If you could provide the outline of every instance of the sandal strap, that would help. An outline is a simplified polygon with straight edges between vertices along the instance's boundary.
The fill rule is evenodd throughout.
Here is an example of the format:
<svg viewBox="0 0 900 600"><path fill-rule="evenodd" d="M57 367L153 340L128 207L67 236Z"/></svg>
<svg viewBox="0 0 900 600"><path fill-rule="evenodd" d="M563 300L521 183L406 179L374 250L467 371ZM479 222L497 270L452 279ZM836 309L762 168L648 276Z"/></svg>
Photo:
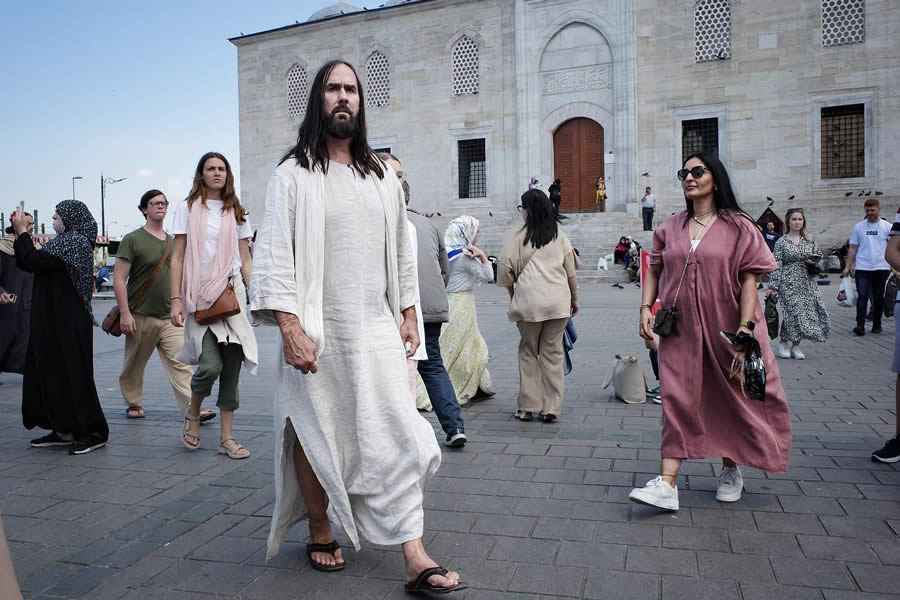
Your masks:
<svg viewBox="0 0 900 600"><path fill-rule="evenodd" d="M196 417L186 414L184 415L184 419L185 419L189 421L198 421L200 420L200 416Z"/></svg>
<svg viewBox="0 0 900 600"><path fill-rule="evenodd" d="M223 440L220 440L220 446L224 447L224 444L228 442L229 441L234 441L239 447L243 447L241 445L237 443L235 439L232 437L230 437Z"/></svg>
<svg viewBox="0 0 900 600"><path fill-rule="evenodd" d="M418 588L431 585L427 581L431 576L436 575L444 576L449 572L445 568L439 566L426 569L419 573L415 580L415 587Z"/></svg>
<svg viewBox="0 0 900 600"><path fill-rule="evenodd" d="M334 556L334 554L339 548L338 540L332 540L331 542L326 544L318 543L307 543L306 548L307 554L310 555L313 553L328 553Z"/></svg>

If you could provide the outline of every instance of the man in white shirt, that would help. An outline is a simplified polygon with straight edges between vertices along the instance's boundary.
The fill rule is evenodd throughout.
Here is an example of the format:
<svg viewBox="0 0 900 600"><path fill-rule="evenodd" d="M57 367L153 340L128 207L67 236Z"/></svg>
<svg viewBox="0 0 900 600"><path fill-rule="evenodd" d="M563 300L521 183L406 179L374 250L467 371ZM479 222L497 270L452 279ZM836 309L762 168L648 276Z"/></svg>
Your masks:
<svg viewBox="0 0 900 600"><path fill-rule="evenodd" d="M652 231L652 222L656 205L656 201L655 197L651 192L651 187L647 186L642 200L643 231Z"/></svg>
<svg viewBox="0 0 900 600"><path fill-rule="evenodd" d="M864 203L866 219L856 224L852 232L846 266L842 276L853 275L856 283L858 296L857 303L857 325L853 330L856 335L861 336L865 335L865 322L870 296L873 301L873 320L872 333L881 333L882 329L881 323L884 305L884 291L886 282L890 273L890 267L885 258L885 253L892 225L880 217L880 204L877 198L869 198Z"/></svg>

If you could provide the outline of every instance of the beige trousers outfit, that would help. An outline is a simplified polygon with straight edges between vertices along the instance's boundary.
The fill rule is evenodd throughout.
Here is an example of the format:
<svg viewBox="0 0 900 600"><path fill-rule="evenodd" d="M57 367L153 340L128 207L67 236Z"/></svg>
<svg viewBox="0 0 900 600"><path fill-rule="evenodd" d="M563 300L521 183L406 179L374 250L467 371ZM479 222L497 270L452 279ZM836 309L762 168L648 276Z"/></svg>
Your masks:
<svg viewBox="0 0 900 600"><path fill-rule="evenodd" d="M191 379L194 373L190 366L176 360L175 356L184 344L184 329L174 326L169 319L162 319L144 315L134 314L136 327L134 335L125 335L125 349L122 372L119 379L121 392L128 406L142 406L144 370L155 348L173 387L180 411L184 413L189 405L191 396Z"/></svg>
<svg viewBox="0 0 900 600"><path fill-rule="evenodd" d="M540 412L560 416L564 400L563 336L568 318L562 318L536 322L518 321L517 325L520 332L520 341L518 351L520 386L518 397L518 409L527 412Z"/></svg>

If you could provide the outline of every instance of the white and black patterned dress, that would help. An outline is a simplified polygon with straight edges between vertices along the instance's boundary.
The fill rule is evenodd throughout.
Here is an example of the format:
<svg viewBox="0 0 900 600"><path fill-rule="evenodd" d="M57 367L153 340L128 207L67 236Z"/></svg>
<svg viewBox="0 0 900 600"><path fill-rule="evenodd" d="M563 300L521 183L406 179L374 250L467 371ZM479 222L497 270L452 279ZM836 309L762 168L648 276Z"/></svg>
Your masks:
<svg viewBox="0 0 900 600"><path fill-rule="evenodd" d="M805 262L809 254L821 254L814 242L801 239L799 244L792 241L785 235L778 239L773 252L778 268L769 275L769 287L778 294L778 303L781 320L780 339L791 342L798 342L805 339L823 343L830 333L830 322L821 297L815 277L808 274Z"/></svg>

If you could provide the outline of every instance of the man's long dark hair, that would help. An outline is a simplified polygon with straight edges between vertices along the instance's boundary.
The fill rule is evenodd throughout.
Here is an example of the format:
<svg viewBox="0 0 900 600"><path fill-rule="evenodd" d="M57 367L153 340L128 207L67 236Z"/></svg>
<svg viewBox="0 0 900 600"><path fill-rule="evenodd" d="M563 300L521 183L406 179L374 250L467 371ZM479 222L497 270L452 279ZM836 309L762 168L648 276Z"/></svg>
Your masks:
<svg viewBox="0 0 900 600"><path fill-rule="evenodd" d="M521 199L522 208L526 211L526 221L523 228L526 232L523 245L530 243L534 248L540 248L555 239L558 234L558 227L561 217L545 193L538 189L531 189L522 194Z"/></svg>
<svg viewBox="0 0 900 600"><path fill-rule="evenodd" d="M353 73L356 80L359 99L359 108L356 116L358 128L349 145L354 166L365 175L373 172L381 179L384 175L384 169L381 162L368 144L365 120L365 101L361 83L354 67L346 61L332 60L324 65L317 73L310 91L305 115L298 132L297 143L282 158L280 164L293 157L303 168L312 170L318 167L326 173L329 158L326 140L329 118L324 106L325 83L336 65L346 65Z"/></svg>
<svg viewBox="0 0 900 600"><path fill-rule="evenodd" d="M751 216L739 205L730 182L729 174L723 164L715 154L706 152L693 153L684 160L683 167L693 158L699 159L710 172L713 179L714 189L713 193L715 209L719 215L726 215L731 221L733 216L742 216L754 222ZM694 215L693 201L685 197L687 213L684 220L684 225L687 225Z"/></svg>

